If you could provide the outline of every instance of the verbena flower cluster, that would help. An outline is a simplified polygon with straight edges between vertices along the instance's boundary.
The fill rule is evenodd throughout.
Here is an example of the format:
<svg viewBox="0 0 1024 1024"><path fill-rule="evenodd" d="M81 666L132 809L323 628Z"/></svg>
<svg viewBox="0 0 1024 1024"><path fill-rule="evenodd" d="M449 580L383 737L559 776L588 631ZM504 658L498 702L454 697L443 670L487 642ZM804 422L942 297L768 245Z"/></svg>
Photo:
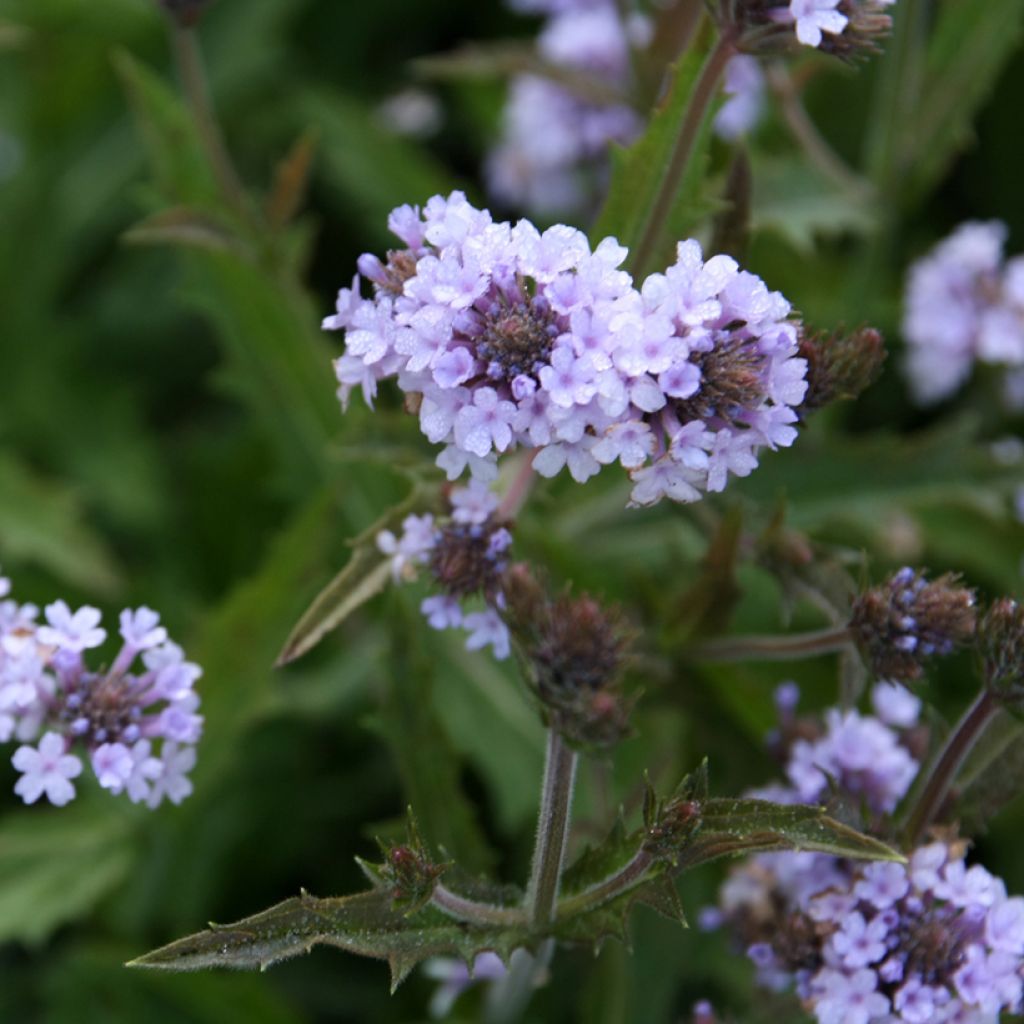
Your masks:
<svg viewBox="0 0 1024 1024"><path fill-rule="evenodd" d="M581 75L580 90L538 74L517 74L510 82L499 142L488 157L485 169L489 190L497 202L541 216L578 211L593 197L606 172L609 143L629 144L640 132L643 119L624 99L630 83L631 46L644 44L649 30L648 21L639 13L625 18L616 0L512 0L510 5L522 11L546 14L547 18L536 43L538 56L554 68ZM592 89L582 89L588 81Z"/></svg>
<svg viewBox="0 0 1024 1024"><path fill-rule="evenodd" d="M385 262L368 253L359 259L359 273L373 285L373 298L360 295L360 276L338 296L337 313L323 321L326 329L346 331L346 351L335 363L343 406L356 385L371 403L380 380L393 376L418 405L421 430L431 442L445 445L436 462L455 480L468 467L475 479L494 479L498 454L521 446L538 449L532 467L545 477L566 469L580 483L617 461L633 479L632 504L649 506L665 496L685 503L724 488L730 475L747 476L756 466L761 448L791 445L796 436L797 410L806 390L806 361L797 356L798 337L788 301L726 255L704 260L697 241L680 242L674 266L648 277L638 290L620 266L628 253L611 237L592 250L582 232L559 224L541 233L529 222L497 222L458 192L432 198L422 210L404 205L392 212L388 224L406 247L390 251Z"/></svg>
<svg viewBox="0 0 1024 1024"><path fill-rule="evenodd" d="M87 665L84 653L103 644L107 635L98 610L87 606L74 611L60 599L46 607L40 622L38 608L9 599L10 581L0 578L0 622L0 743L16 738L24 743L13 753L12 764L21 773L14 790L28 804L44 796L54 805L63 806L76 796L74 780L83 772L82 754L87 758L101 787L155 809L165 798L177 804L193 791L187 774L193 767L203 722L193 685L202 673L198 666L186 661L182 649L170 640L156 613L145 607L124 610L120 617L121 648L108 667L95 670Z"/></svg>
<svg viewBox="0 0 1024 1024"><path fill-rule="evenodd" d="M1003 251L1007 229L998 221L964 223L910 269L906 293L903 332L908 345L906 372L911 391L919 403L932 403L951 395L967 380L976 361L1015 367L1024 367L1024 255L1004 260Z"/></svg>
<svg viewBox="0 0 1024 1024"><path fill-rule="evenodd" d="M849 628L877 675L909 682L916 680L922 675L924 663L933 656L947 656L974 638L977 621L977 603L974 591L961 585L957 576L946 574L933 581L909 567L902 567L883 584L866 590L854 600Z"/></svg>
<svg viewBox="0 0 1024 1024"><path fill-rule="evenodd" d="M437 521L432 514L410 515L403 520L401 536L384 530L377 536L377 545L391 560L393 577L397 581L414 579L422 565L442 592L423 599L420 609L433 629L461 628L468 632L466 646L470 651L490 646L498 659L508 658L510 651L509 632L499 613L504 606L502 579L512 538L507 526L497 517L498 501L482 482L474 481L466 488L454 488L450 496L451 512L449 519Z"/></svg>
<svg viewBox="0 0 1024 1024"><path fill-rule="evenodd" d="M1024 967L1024 898L1008 896L1004 884L979 865L965 865L965 842L935 842L913 851L907 865L889 862L857 863L817 853L790 852L758 855L733 872L721 890L721 908L704 916L708 926L726 920L744 942L762 985L779 991L792 987L821 1024L879 1024L883 1022L980 1024L995 1021L1002 1010L1020 1010ZM921 703L905 690L885 682L871 693L877 717L833 710L827 713L825 731L817 740L798 739L791 744L787 773L795 788L772 787L773 799L822 800L829 796L864 801L872 811L890 812L907 790L919 765L906 746L917 723ZM782 732L794 735L809 728L807 720L794 720L795 687L781 690Z"/></svg>

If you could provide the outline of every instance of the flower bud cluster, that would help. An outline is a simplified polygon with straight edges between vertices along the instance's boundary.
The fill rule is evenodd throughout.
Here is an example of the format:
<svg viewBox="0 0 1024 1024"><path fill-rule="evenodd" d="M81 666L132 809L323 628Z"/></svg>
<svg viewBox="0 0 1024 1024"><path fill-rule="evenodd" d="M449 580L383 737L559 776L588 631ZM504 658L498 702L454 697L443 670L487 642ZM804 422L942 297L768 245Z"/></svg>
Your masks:
<svg viewBox="0 0 1024 1024"><path fill-rule="evenodd" d="M514 565L506 576L506 617L527 666L529 682L549 718L551 725L572 744L592 748L610 747L627 735L632 704L621 692L621 679L628 654L628 640L616 617L588 595L573 596L566 593L552 600L524 565Z"/></svg>
<svg viewBox="0 0 1024 1024"><path fill-rule="evenodd" d="M889 862L859 864L820 853L761 854L733 871L720 892L720 909L702 915L708 927L726 921L746 947L762 985L778 990L792 987L821 1024L854 1020L862 1024L991 1021L1003 1010L1020 1010L1024 967L1024 898L1008 896L1004 884L979 865L965 866L966 844L936 842L913 851L908 865ZM826 767L840 796L859 797L879 792L875 781L867 782L862 770L846 771L851 759L859 763L859 736L832 732L835 753L847 762L837 773ZM872 692L876 713L903 729L916 723L920 703L905 691L887 685ZM904 768L893 760L892 794L909 785ZM802 757L795 749L788 767L790 778L803 778ZM776 800L791 791L771 793Z"/></svg>
<svg viewBox="0 0 1024 1024"><path fill-rule="evenodd" d="M1018 712L1024 708L1024 608L1016 601L1009 598L1003 598L994 602L983 617L978 627L979 648L985 684L998 700Z"/></svg>
<svg viewBox="0 0 1024 1024"><path fill-rule="evenodd" d="M752 52L769 52L791 48L794 36L799 44L820 49L841 59L848 60L878 51L878 42L891 31L891 18L886 11L896 0L792 0L785 6L773 0L723 0L719 16L723 29L738 35L740 48Z"/></svg>
<svg viewBox="0 0 1024 1024"><path fill-rule="evenodd" d="M909 269L902 331L909 348L906 364L907 381L916 400L923 404L939 401L953 393L966 381L976 361L1024 368L1024 255L1004 261L1003 249L1007 232L1005 225L997 221L964 223Z"/></svg>
<svg viewBox="0 0 1024 1024"><path fill-rule="evenodd" d="M466 648L473 651L490 645L496 658L506 659L510 652L508 631L499 613L504 606L502 580L507 564L507 552L513 540L507 523L497 518L498 500L482 482L474 481L466 488L454 488L450 496L451 515L440 522L431 514L407 516L403 523L401 536L385 530L377 536L377 545L391 560L393 577L397 581L414 579L422 566L442 591L422 600L421 609L432 629L462 628L468 632Z"/></svg>
<svg viewBox="0 0 1024 1024"><path fill-rule="evenodd" d="M799 344L799 355L807 361L807 392L801 407L803 411L811 412L837 400L848 400L856 398L878 377L886 357L885 345L880 333L873 328L863 327L848 333L843 331L834 332L802 333Z"/></svg>
<svg viewBox="0 0 1024 1024"><path fill-rule="evenodd" d="M617 461L633 479L632 504L651 505L665 496L685 503L725 488L729 475L746 476L756 468L760 449L791 445L796 436L797 407L804 398L806 362L797 356L797 328L785 299L725 255L704 260L697 241L680 242L675 265L646 279L639 291L619 267L627 251L607 238L593 252L582 232L560 225L541 233L529 222L501 223L455 194L431 199L422 212L408 206L394 210L388 223L407 248L390 252L385 263L367 254L359 260L360 273L375 286L373 299L361 297L358 279L339 295L336 313L323 326L346 331L346 352L335 363L343 405L355 385L372 401L379 380L394 376L403 392L417 395L420 427L431 442L445 445L437 461L453 480L468 467L475 479L494 479L498 454L521 446L538 449L532 466L549 478L566 468L579 483Z"/></svg>
<svg viewBox="0 0 1024 1024"><path fill-rule="evenodd" d="M63 600L47 605L41 623L37 607L8 599L0 601L0 743L15 738L23 742L11 760L21 775L14 790L28 804L45 795L52 804L63 807L77 795L73 781L84 769L80 753L87 757L101 787L155 809L165 798L177 804L193 791L187 773L192 769L203 723L193 685L202 673L198 666L186 661L182 649L170 640L156 613L145 607L123 610L120 619L122 646L109 667L95 670L87 665L84 653L103 644L107 635L98 610L87 606L73 612ZM0 577L0 598L9 594L9 581Z"/></svg>
<svg viewBox="0 0 1024 1024"><path fill-rule="evenodd" d="M946 656L974 638L977 617L975 591L960 585L956 576L947 574L930 583L922 573L903 567L884 584L866 591L854 600L850 628L877 676L911 682L921 676L923 662L934 655Z"/></svg>
<svg viewBox="0 0 1024 1024"><path fill-rule="evenodd" d="M485 170L489 192L499 204L526 210L541 217L585 210L596 196L596 188L606 176L609 144L629 145L642 129L641 117L626 100L631 82L631 47L646 42L650 24L641 14L625 15L615 0L519 0L510 6L547 16L536 43L538 58L562 72L574 72L580 76L579 89L537 74L519 74L511 79L499 142L488 158Z"/></svg>

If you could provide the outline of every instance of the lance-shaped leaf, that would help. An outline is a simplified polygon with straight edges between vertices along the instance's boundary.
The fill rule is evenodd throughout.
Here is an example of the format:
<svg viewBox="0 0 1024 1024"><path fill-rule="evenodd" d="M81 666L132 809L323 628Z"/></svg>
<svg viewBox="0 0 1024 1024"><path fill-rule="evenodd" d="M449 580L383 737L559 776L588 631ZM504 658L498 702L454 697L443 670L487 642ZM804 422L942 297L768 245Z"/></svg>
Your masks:
<svg viewBox="0 0 1024 1024"><path fill-rule="evenodd" d="M613 175L607 199L592 233L594 242L611 234L633 252L648 228L657 200L673 167L673 154L702 70L700 54L692 52L674 68L670 92L653 116L645 133L632 147L613 151ZM713 208L703 193L710 148L710 130L715 104L709 104L697 129L684 171L675 185L673 205L666 224L660 231L661 238L674 240L688 237L694 225Z"/></svg>
<svg viewBox="0 0 1024 1024"><path fill-rule="evenodd" d="M181 972L217 968L264 970L279 961L309 952L316 945L330 946L390 963L393 991L415 966L430 956L455 955L470 964L478 953L491 950L506 962L514 948L534 945L528 934L515 928L489 929L469 927L430 907L407 916L393 907L390 889L381 888L347 897L317 898L305 892L250 917L228 925L213 924L206 930L176 941L131 961L128 966Z"/></svg>
<svg viewBox="0 0 1024 1024"><path fill-rule="evenodd" d="M902 861L902 855L886 844L828 816L822 807L806 805L782 805L758 799L733 799L713 798L702 805L702 826L689 845L679 852L679 869L688 869L724 856L774 850L814 851L839 857Z"/></svg>
<svg viewBox="0 0 1024 1024"><path fill-rule="evenodd" d="M426 490L416 484L407 498L351 542L353 552L347 564L318 595L291 632L276 662L279 667L297 659L317 645L326 634L334 630L353 612L383 590L389 579L391 561L377 548L376 537L383 530L395 528L414 506L429 504Z"/></svg>

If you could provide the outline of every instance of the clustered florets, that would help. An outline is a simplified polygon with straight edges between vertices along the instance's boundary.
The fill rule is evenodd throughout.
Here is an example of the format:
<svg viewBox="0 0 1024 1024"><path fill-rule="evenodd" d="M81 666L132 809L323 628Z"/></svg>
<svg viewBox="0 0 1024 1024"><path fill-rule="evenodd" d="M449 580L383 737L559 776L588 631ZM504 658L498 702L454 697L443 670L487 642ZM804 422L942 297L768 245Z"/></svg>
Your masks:
<svg viewBox="0 0 1024 1024"><path fill-rule="evenodd" d="M468 632L466 646L470 651L490 646L496 658L505 659L510 654L509 634L499 612L504 606L502 579L512 538L507 523L498 516L498 500L481 482L473 481L468 488L454 488L450 495L450 515L439 522L432 514L410 515L402 523L403 532L399 537L390 531L382 531L377 538L378 548L391 559L393 577L396 581L413 579L423 566L442 592L425 598L420 609L433 629L462 628Z"/></svg>
<svg viewBox="0 0 1024 1024"><path fill-rule="evenodd" d="M537 74L519 74L511 79L499 143L489 155L485 169L489 190L497 202L543 216L581 210L596 193L596 186L606 174L609 144L629 145L643 128L640 115L626 101L631 75L630 47L647 41L649 21L641 15L624 16L616 0L516 0L509 6L548 16L535 45L540 59L563 72L574 72L582 78L579 89Z"/></svg>
<svg viewBox="0 0 1024 1024"><path fill-rule="evenodd" d="M368 254L359 260L360 274L375 286L373 299L360 296L359 278L339 295L336 315L326 318L325 328L346 330L346 352L335 363L343 405L356 385L372 403L379 380L395 376L402 391L419 396L419 425L431 442L445 445L437 461L453 480L467 468L480 480L494 479L498 454L522 446L538 449L532 467L546 477L566 468L580 483L615 461L633 478L632 504L649 506L664 496L686 502L724 488L730 475L747 476L756 466L760 448L791 445L796 436L797 407L804 397L806 362L797 356L797 328L785 299L726 255L704 260L697 241L681 242L674 266L645 280L639 291L620 266L627 252L611 238L592 251L583 233L560 224L540 233L530 222L498 223L458 193L431 199L422 211L406 206L393 211L388 224L408 248L389 254L387 264Z"/></svg>
<svg viewBox="0 0 1024 1024"><path fill-rule="evenodd" d="M1020 1010L1024 967L1024 898L1007 896L1004 884L979 865L965 866L966 844L936 842L914 850L908 865L890 862L859 864L822 854L793 852L758 855L734 871L721 889L720 908L703 915L708 927L726 921L744 942L762 985L778 990L792 987L821 1024L879 1024L883 1022L980 1024L994 1021L1001 1010ZM828 772L837 797L864 800L888 811L906 790L918 764L891 755L892 743L901 741L916 722L920 703L904 690L888 685L874 690L873 699L879 718L861 717L855 730L836 730L836 713L828 713L828 749L820 749L819 777ZM786 771L799 789L772 788L773 799L809 799L800 786L807 768L806 752L795 745ZM865 749L878 763L865 774Z"/></svg>
<svg viewBox="0 0 1024 1024"><path fill-rule="evenodd" d="M122 647L108 668L95 672L85 664L84 651L101 646L106 638L98 610L87 606L73 612L63 600L46 606L42 624L35 606L8 599L0 602L0 741L22 740L11 761L21 774L14 791L28 804L44 796L60 807L75 797L74 782L84 767L73 749L85 751L101 787L116 794L125 793L132 802L155 807L165 798L177 804L192 792L187 773L192 769L204 719L198 713L199 699L192 686L202 673L167 636L156 613L145 607L120 613ZM0 577L0 598L9 593L9 581ZM141 658L142 669L133 669L136 658Z"/></svg>
<svg viewBox="0 0 1024 1024"><path fill-rule="evenodd" d="M977 618L976 599L973 590L959 585L958 577L948 574L932 581L908 567L903 567L884 584L867 590L855 600L849 627L878 676L912 682L921 676L923 662L930 657L947 655L974 638Z"/></svg>
<svg viewBox="0 0 1024 1024"><path fill-rule="evenodd" d="M919 403L931 403L949 396L966 381L976 361L1015 367L1024 367L1024 255L1003 262L1006 225L994 221L964 223L909 270L902 330L909 347L906 366L910 389Z"/></svg>

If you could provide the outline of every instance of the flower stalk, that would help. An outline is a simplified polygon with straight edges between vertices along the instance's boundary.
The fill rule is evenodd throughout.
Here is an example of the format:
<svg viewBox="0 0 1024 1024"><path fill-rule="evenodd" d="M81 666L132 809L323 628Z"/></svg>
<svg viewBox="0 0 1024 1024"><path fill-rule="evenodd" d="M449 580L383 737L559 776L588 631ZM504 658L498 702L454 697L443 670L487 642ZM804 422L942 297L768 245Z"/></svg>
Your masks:
<svg viewBox="0 0 1024 1024"><path fill-rule="evenodd" d="M171 25L170 34L174 56L183 92L201 144L225 199L236 209L244 211L244 190L229 153L213 108L196 29L191 26L176 22Z"/></svg>
<svg viewBox="0 0 1024 1024"><path fill-rule="evenodd" d="M554 920L569 829L571 805L578 755L566 743L556 730L549 729L536 842L527 897L527 906L530 922L536 929L543 929Z"/></svg>
<svg viewBox="0 0 1024 1024"><path fill-rule="evenodd" d="M910 846L915 846L921 842L928 828L941 810L956 777L965 760L981 738L1001 706L990 690L984 688L965 712L948 737L943 747L928 770L927 779L909 814L905 831Z"/></svg>
<svg viewBox="0 0 1024 1024"><path fill-rule="evenodd" d="M758 635L727 637L700 644L691 651L696 660L728 662L751 660L786 660L810 657L847 650L854 644L852 635L846 625L786 636Z"/></svg>

